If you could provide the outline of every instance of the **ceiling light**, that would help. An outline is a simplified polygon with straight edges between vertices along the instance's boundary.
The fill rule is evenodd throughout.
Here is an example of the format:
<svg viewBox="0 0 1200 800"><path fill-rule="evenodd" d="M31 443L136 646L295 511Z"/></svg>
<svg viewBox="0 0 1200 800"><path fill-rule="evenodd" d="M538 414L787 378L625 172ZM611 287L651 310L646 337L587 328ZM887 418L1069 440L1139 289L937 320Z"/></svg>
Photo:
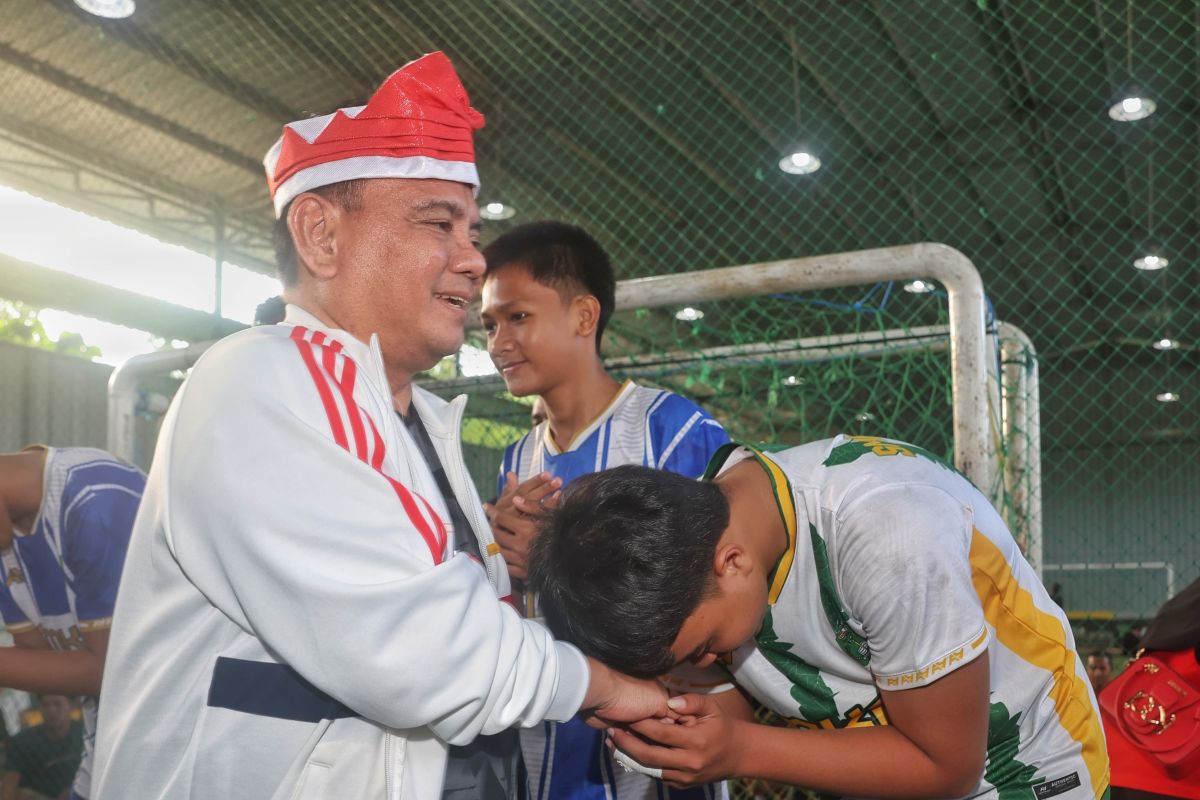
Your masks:
<svg viewBox="0 0 1200 800"><path fill-rule="evenodd" d="M1178 394L1171 392L1165 392L1157 395L1156 398L1158 402L1165 403L1178 402L1180 398Z"/></svg>
<svg viewBox="0 0 1200 800"><path fill-rule="evenodd" d="M1163 338L1156 341L1152 345L1154 349L1162 351L1172 350L1178 347L1178 341L1168 338Z"/></svg>
<svg viewBox="0 0 1200 800"><path fill-rule="evenodd" d="M783 379L782 383L787 386L795 386L804 384L804 379L795 375L789 375Z"/></svg>
<svg viewBox="0 0 1200 800"><path fill-rule="evenodd" d="M1149 253L1136 259L1133 264L1137 269L1147 271L1153 271L1162 269L1168 266L1170 260L1155 253Z"/></svg>
<svg viewBox="0 0 1200 800"><path fill-rule="evenodd" d="M783 171L790 174L812 174L821 168L821 160L808 152L798 151L790 154L781 159L778 167Z"/></svg>
<svg viewBox="0 0 1200 800"><path fill-rule="evenodd" d="M1131 122L1145 119L1154 113L1156 109L1155 101L1147 97L1141 96L1141 92L1131 91L1111 106L1108 110L1109 117L1116 121Z"/></svg>
<svg viewBox="0 0 1200 800"><path fill-rule="evenodd" d="M676 312L674 316L678 320L686 322L698 321L704 317L704 312L698 309L691 307L686 307Z"/></svg>
<svg viewBox="0 0 1200 800"><path fill-rule="evenodd" d="M861 412L855 415L856 421L861 422L865 422L870 421L874 419L874 415L868 412Z"/></svg>
<svg viewBox="0 0 1200 800"><path fill-rule="evenodd" d="M74 0L76 5L83 10L93 15L106 18L115 19L127 18L135 12L135 0Z"/></svg>
<svg viewBox="0 0 1200 800"><path fill-rule="evenodd" d="M514 207L497 201L493 201L484 205L480 212L481 217L488 220L503 220L511 218L515 215L516 211Z"/></svg>
<svg viewBox="0 0 1200 800"><path fill-rule="evenodd" d="M911 293L917 294L926 293L930 293L934 291L934 285L930 282L921 279L917 279L904 284L904 290Z"/></svg>

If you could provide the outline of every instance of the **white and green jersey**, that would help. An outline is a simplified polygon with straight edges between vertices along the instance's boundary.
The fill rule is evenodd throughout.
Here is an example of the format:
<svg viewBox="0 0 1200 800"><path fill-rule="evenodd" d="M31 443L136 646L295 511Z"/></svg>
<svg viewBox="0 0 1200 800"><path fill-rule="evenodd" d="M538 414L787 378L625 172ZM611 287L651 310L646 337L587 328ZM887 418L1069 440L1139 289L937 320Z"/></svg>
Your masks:
<svg viewBox="0 0 1200 800"><path fill-rule="evenodd" d="M1024 800L1101 798L1108 788L1109 770L1099 712L1064 613L1050 599L993 506L967 479L921 448L873 437L841 436L767 455L731 444L717 453L705 477L711 477L748 457L757 457L771 478L790 543L771 576L768 610L758 635L733 653L731 669L737 683L796 727L826 729L889 724L880 693L926 686L986 653L989 659L991 691L987 762L980 785L966 796Z"/></svg>

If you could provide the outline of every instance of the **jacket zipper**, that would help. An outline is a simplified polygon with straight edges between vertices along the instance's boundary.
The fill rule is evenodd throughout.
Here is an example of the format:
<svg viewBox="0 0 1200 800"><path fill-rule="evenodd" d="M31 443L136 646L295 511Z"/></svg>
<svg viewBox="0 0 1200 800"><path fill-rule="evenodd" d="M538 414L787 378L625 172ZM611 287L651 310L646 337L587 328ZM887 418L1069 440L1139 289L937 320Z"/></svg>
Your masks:
<svg viewBox="0 0 1200 800"><path fill-rule="evenodd" d="M452 452L448 454L457 457L450 459L453 463L452 488L457 496L461 497L464 488L468 488L467 497L471 494L461 469L464 462L460 436L462 416L465 412L466 401L465 396L461 395L451 401L452 423L450 437ZM471 503L472 531L480 548L480 554L490 583L497 592L500 588L500 583L493 563L495 558L488 551L488 546L493 543L490 525L480 507Z"/></svg>
<svg viewBox="0 0 1200 800"><path fill-rule="evenodd" d="M394 769L393 760L393 746L394 736L389 732L385 731L384 750L384 758L385 798L388 800L393 800L393 773Z"/></svg>
<svg viewBox="0 0 1200 800"><path fill-rule="evenodd" d="M451 410L450 451L448 455L457 456L448 460L452 463L443 465L448 471L451 481L451 487L462 506L463 489L466 485L462 473L463 458L460 434L462 417L465 412L466 399L463 394L447 404ZM490 535L491 528L481 508L469 502L470 510L464 509L464 513L470 515L469 521L473 523L471 531L480 547L480 554L489 582L498 593L500 587L499 577L493 562L494 557L488 553L487 546L493 542ZM373 394L381 377L386 386L386 372L383 367L381 351L376 338L373 334L368 348L373 361L374 380L369 382ZM392 439L400 438L396 429L395 410L389 395L382 407ZM471 496L468 490L465 495ZM480 531L487 532L483 536Z"/></svg>

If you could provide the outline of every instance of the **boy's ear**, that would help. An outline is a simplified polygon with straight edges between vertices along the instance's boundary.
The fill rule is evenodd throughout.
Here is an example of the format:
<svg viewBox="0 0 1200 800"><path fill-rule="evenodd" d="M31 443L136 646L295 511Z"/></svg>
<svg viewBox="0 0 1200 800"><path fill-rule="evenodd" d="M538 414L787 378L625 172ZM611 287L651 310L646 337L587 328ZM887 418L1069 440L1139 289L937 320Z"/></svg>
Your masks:
<svg viewBox="0 0 1200 800"><path fill-rule="evenodd" d="M337 233L344 211L338 203L314 193L303 193L292 202L288 214L288 226L295 244L299 268L319 280L328 280L337 274Z"/></svg>
<svg viewBox="0 0 1200 800"><path fill-rule="evenodd" d="M599 322L600 312L600 303L594 295L584 294L576 297L571 301L576 317L576 335L583 337L588 337L595 334Z"/></svg>
<svg viewBox="0 0 1200 800"><path fill-rule="evenodd" d="M744 577L750 573L752 566L748 553L740 543L730 542L728 543L719 543L713 557L713 570L718 580L725 578Z"/></svg>

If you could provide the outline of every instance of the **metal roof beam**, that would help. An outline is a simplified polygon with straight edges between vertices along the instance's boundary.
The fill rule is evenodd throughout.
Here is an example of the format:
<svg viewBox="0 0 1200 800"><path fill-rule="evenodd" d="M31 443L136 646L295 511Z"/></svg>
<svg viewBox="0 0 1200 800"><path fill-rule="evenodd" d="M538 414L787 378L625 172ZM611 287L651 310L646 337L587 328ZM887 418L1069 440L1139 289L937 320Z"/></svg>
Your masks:
<svg viewBox="0 0 1200 800"><path fill-rule="evenodd" d="M153 176L143 176L140 167L108 157L104 169L74 150L79 146L39 127L6 120L0 123L0 144L31 154L37 161L20 162L0 156L0 174L7 184L71 208L140 230L159 239L210 255L214 255L215 229L215 212L187 187L169 184ZM270 231L243 222L232 227L231 237L240 245L227 253L228 258L242 266L270 274L276 270L273 261L253 251L271 252ZM145 181L145 186L133 181Z"/></svg>
<svg viewBox="0 0 1200 800"><path fill-rule="evenodd" d="M169 339L189 341L201 341L219 338L242 329L245 325L213 314L184 307L53 270L5 255L0 254L0 281L5 299L20 301L39 308L53 308L148 332Z"/></svg>
<svg viewBox="0 0 1200 800"><path fill-rule="evenodd" d="M41 79L88 102L99 104L111 111L146 127L159 132L238 167L259 174L262 168L260 162L232 148L207 138L179 124L155 114L107 90L91 84L48 63L16 49L6 43L0 42L0 60Z"/></svg>

